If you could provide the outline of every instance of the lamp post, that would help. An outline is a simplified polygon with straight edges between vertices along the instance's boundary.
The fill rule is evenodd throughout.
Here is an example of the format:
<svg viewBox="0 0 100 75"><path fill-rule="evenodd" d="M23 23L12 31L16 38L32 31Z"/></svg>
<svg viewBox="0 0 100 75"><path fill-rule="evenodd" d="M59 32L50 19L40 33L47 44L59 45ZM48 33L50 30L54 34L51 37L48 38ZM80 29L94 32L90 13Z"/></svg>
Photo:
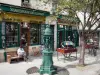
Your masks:
<svg viewBox="0 0 100 75"><path fill-rule="evenodd" d="M51 75L55 73L56 73L55 67L53 65L53 58L52 60L53 51L51 45L52 47L51 43L52 45L52 36L53 38L52 32L50 28L50 25L47 25L45 30L44 37L44 43L45 47L43 51L42 50L43 56L43 61L39 71L41 75L42 74L47 74Z"/></svg>

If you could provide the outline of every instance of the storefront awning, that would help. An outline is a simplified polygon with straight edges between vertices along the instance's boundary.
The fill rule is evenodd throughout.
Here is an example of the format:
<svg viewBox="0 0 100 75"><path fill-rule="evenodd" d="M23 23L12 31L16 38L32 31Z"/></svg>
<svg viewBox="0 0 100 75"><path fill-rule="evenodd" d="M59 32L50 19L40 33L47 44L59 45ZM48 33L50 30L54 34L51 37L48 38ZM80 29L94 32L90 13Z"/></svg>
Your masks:
<svg viewBox="0 0 100 75"><path fill-rule="evenodd" d="M17 6L6 4L0 3L0 7L1 11L10 12L19 13L24 14L28 14L42 16L49 16L51 14L49 12L45 11L39 10L28 8Z"/></svg>

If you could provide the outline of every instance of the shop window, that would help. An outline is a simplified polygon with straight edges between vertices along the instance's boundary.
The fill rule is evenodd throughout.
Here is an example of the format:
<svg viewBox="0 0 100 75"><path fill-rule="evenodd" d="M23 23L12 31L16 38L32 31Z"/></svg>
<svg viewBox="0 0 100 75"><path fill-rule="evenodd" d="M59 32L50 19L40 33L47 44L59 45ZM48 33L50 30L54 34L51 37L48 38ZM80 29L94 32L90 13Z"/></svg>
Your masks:
<svg viewBox="0 0 100 75"><path fill-rule="evenodd" d="M34 23L30 24L30 41L31 45L38 44L39 44L39 40L40 36L39 33L40 27L39 26L41 25L36 24L32 24Z"/></svg>
<svg viewBox="0 0 100 75"><path fill-rule="evenodd" d="M19 42L18 44L18 24L17 23L7 22L6 23L6 47L13 47L18 46Z"/></svg>
<svg viewBox="0 0 100 75"><path fill-rule="evenodd" d="M28 2L29 4L29 0L22 0L22 2Z"/></svg>

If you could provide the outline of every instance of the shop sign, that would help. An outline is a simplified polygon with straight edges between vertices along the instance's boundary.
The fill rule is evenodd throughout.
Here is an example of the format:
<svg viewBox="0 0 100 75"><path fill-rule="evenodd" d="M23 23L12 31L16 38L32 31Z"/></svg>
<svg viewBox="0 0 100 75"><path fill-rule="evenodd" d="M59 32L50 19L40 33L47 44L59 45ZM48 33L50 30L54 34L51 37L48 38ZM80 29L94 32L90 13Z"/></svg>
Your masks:
<svg viewBox="0 0 100 75"><path fill-rule="evenodd" d="M62 23L71 24L75 24L79 22L78 18L69 16L61 15L58 17L58 23Z"/></svg>
<svg viewBox="0 0 100 75"><path fill-rule="evenodd" d="M49 12L45 11L38 10L25 8L18 7L12 6L8 5L10 6L2 4L1 4L0 8L4 11L11 12L19 13L28 14L34 15L45 16L49 16L51 14Z"/></svg>
<svg viewBox="0 0 100 75"><path fill-rule="evenodd" d="M34 10L30 11L28 10L24 10L20 9L10 8L10 10L11 12L22 13L35 15L45 16L45 13L37 12Z"/></svg>
<svg viewBox="0 0 100 75"><path fill-rule="evenodd" d="M75 24L75 22L72 22L65 19L58 19L58 23L67 24Z"/></svg>

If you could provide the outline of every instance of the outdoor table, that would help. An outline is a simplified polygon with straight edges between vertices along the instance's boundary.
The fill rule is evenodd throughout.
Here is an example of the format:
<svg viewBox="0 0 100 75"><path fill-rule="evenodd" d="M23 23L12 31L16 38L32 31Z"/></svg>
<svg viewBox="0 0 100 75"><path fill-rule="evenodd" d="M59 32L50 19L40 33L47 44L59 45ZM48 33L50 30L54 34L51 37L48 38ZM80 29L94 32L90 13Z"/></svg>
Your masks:
<svg viewBox="0 0 100 75"><path fill-rule="evenodd" d="M95 56L97 55L97 46L93 44L87 44L86 43L85 48L89 50L89 52L88 53Z"/></svg>
<svg viewBox="0 0 100 75"><path fill-rule="evenodd" d="M57 58L59 61L58 52L62 54L63 54L64 58L64 63L66 58L74 57L75 56L71 56L72 51L73 52L76 52L76 60L77 58L77 50L78 49L74 48L68 47L70 48L58 48L56 49L57 53ZM66 55L69 54L69 56Z"/></svg>

